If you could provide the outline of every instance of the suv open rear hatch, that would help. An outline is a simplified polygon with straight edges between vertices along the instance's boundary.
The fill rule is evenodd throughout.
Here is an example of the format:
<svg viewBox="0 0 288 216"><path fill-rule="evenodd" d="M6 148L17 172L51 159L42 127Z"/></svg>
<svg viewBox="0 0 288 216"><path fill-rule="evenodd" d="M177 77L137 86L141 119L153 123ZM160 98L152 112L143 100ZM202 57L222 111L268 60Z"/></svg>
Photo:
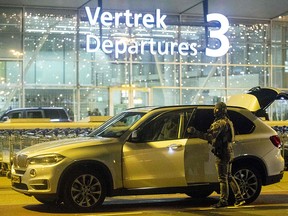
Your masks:
<svg viewBox="0 0 288 216"><path fill-rule="evenodd" d="M259 117L264 117L268 120L269 119L266 110L275 100L288 100L288 94L278 89L274 88L262 88L258 86L257 87L251 88L247 93L243 94L232 95L227 102L227 105L231 106L235 106L247 108L249 110Z"/></svg>

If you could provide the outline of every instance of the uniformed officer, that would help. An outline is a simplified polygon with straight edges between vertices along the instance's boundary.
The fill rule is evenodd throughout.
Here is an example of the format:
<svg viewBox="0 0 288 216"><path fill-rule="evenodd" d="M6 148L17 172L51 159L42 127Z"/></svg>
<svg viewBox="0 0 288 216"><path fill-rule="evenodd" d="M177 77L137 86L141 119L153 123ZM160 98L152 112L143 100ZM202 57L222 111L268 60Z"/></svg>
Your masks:
<svg viewBox="0 0 288 216"><path fill-rule="evenodd" d="M234 139L234 130L232 122L229 119L227 115L227 108L225 102L220 102L215 105L214 112L215 119L206 133L197 130L193 127L189 127L187 130L188 133L192 134L197 137L203 139L208 140L208 143L212 145L212 151L216 157L216 169L218 174L218 178L220 185L220 201L211 207L218 208L228 206L229 184L235 196L235 200L234 206L239 206L244 204L245 202L238 185L231 173L232 160L234 155L232 147L232 143Z"/></svg>

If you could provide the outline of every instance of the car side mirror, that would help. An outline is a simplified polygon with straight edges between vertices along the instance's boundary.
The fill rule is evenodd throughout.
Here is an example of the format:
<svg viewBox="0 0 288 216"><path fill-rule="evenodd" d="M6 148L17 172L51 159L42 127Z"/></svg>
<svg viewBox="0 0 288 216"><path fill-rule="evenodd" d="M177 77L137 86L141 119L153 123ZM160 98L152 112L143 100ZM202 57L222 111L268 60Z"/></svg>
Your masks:
<svg viewBox="0 0 288 216"><path fill-rule="evenodd" d="M8 116L4 116L2 120L4 122L9 120L9 117Z"/></svg>

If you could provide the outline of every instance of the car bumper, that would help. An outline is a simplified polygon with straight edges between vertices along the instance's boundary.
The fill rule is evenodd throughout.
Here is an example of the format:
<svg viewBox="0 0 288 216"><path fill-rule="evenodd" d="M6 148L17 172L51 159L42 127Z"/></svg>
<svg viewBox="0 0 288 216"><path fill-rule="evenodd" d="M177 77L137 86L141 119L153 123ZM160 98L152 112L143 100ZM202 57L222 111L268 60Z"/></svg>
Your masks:
<svg viewBox="0 0 288 216"><path fill-rule="evenodd" d="M277 175L269 176L266 178L266 182L263 183L263 185L268 185L273 184L279 182L280 182L284 175L284 171L281 172L281 173Z"/></svg>
<svg viewBox="0 0 288 216"><path fill-rule="evenodd" d="M35 194L56 194L57 192L58 180L59 182L60 175L63 171L58 164L58 166L30 166L25 170L18 170L20 169L15 170L12 165L11 175L11 179L12 189L13 189L21 193L31 196Z"/></svg>

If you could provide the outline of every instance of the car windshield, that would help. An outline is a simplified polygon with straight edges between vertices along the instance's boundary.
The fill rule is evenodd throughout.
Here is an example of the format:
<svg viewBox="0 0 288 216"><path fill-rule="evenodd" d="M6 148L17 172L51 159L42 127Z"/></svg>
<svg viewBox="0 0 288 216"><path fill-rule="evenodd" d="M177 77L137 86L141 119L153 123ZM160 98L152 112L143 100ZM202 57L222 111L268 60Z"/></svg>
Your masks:
<svg viewBox="0 0 288 216"><path fill-rule="evenodd" d="M88 136L90 136L112 137L116 138L122 136L125 132L129 130L129 128L137 122L145 113L133 112L124 112L114 117L108 121L106 122Z"/></svg>

